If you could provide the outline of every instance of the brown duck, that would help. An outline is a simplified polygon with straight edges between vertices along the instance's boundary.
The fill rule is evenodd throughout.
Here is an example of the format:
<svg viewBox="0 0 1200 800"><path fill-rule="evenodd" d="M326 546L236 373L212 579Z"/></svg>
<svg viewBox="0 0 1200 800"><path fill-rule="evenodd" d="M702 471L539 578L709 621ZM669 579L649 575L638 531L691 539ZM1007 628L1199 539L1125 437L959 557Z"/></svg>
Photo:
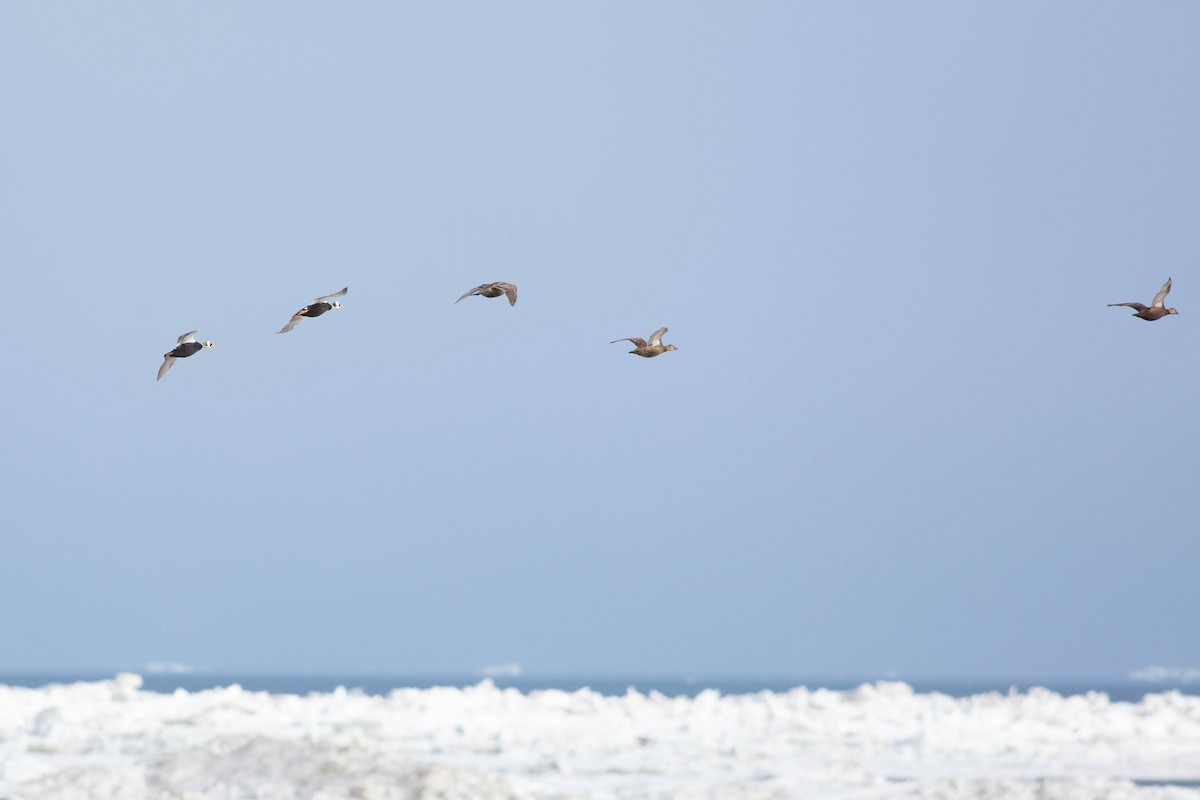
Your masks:
<svg viewBox="0 0 1200 800"><path fill-rule="evenodd" d="M1150 308L1139 302L1132 302L1109 304L1110 307L1117 306L1125 306L1135 309L1133 316L1149 321L1155 321L1165 316L1178 314L1176 308L1165 308L1165 298L1171 289L1172 282L1170 277L1153 299Z"/></svg>
<svg viewBox="0 0 1200 800"><path fill-rule="evenodd" d="M663 345L661 338L669 328L663 327L651 334L648 341L638 337L628 337L610 342L628 341L634 344L635 348L628 352L647 358L654 357L668 351L674 351L678 349L674 344Z"/></svg>
<svg viewBox="0 0 1200 800"><path fill-rule="evenodd" d="M469 296L478 295L490 298L498 297L505 294L513 307L517 301L517 286L504 282L494 282L481 285L465 293L455 301L456 303Z"/></svg>

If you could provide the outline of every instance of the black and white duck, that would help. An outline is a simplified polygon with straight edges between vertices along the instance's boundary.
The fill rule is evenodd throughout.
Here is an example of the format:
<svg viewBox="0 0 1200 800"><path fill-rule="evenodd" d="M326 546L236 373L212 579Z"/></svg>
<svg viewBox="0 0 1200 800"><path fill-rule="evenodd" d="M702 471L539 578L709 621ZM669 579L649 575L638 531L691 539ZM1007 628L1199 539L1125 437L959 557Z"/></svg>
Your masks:
<svg viewBox="0 0 1200 800"><path fill-rule="evenodd" d="M328 302L330 299L346 295L348 291L348 286L337 292L316 298L313 303L301 309L293 315L289 321L278 333L286 333L292 330L300 320L306 317L310 318L319 316L330 310L343 308L343 304L336 302Z"/></svg>
<svg viewBox="0 0 1200 800"><path fill-rule="evenodd" d="M196 342L195 337L197 330L183 334L178 338L176 347L164 355L164 362L159 368L156 380L160 380L172 366L176 359L189 357L203 349L214 347L214 343L210 341Z"/></svg>

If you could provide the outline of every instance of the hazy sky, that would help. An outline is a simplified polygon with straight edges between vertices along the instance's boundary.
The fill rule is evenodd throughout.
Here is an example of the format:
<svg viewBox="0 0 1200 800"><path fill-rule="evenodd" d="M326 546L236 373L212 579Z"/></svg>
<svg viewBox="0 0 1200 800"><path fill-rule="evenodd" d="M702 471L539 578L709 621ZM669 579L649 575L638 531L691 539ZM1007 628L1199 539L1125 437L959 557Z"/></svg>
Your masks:
<svg viewBox="0 0 1200 800"><path fill-rule="evenodd" d="M222 671L456 673L517 661L528 674L882 677L1120 677L1144 665L1200 666L1200 381L1195 366L1200 320L1200 5L1190 2L687 3L3 3L0 12L0 268L4 279L0 571L0 669L134 669L163 660ZM1179 316L1148 323L1106 303L1150 299L1169 275ZM609 341L666 325L679 350L648 361ZM300 306L348 284L345 308L274 335ZM217 343L154 381L163 354L190 329ZM520 302L456 297L478 283L516 282Z"/></svg>

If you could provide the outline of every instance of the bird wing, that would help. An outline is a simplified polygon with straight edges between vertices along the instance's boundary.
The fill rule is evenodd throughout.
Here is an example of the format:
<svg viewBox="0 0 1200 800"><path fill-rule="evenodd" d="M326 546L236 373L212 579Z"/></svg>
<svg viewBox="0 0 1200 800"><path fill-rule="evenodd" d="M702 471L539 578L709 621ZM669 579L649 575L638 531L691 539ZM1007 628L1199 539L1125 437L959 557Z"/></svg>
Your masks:
<svg viewBox="0 0 1200 800"><path fill-rule="evenodd" d="M315 302L324 302L331 298L340 297L346 295L348 291L348 287L346 287L341 290L335 293L323 296L316 298Z"/></svg>
<svg viewBox="0 0 1200 800"><path fill-rule="evenodd" d="M199 331L191 331L193 332L186 333L180 336L177 341L177 344L181 344L195 341L195 334Z"/></svg>
<svg viewBox="0 0 1200 800"><path fill-rule="evenodd" d="M1139 312L1147 311L1147 307L1143 304L1139 302L1128 302L1126 303L1107 304L1110 306L1108 307L1120 306L1124 306L1132 308Z"/></svg>
<svg viewBox="0 0 1200 800"><path fill-rule="evenodd" d="M639 337L627 337L625 338L614 340L609 343L615 343L621 341L628 341L632 343L637 347L642 347L646 346L646 341Z"/></svg>
<svg viewBox="0 0 1200 800"><path fill-rule="evenodd" d="M164 361L158 371L156 380L160 380L166 374L173 364L175 360L175 358L171 356L166 356Z"/></svg>
<svg viewBox="0 0 1200 800"><path fill-rule="evenodd" d="M1160 308L1164 307L1165 298L1171 289L1171 280L1170 277L1153 299L1151 306Z"/></svg>
<svg viewBox="0 0 1200 800"><path fill-rule="evenodd" d="M501 282L495 285L504 291L511 305L515 305L517 301L517 287L512 284Z"/></svg>
<svg viewBox="0 0 1200 800"><path fill-rule="evenodd" d="M286 333L292 330L305 315L298 313L293 315L287 324L279 331L276 333Z"/></svg>
<svg viewBox="0 0 1200 800"><path fill-rule="evenodd" d="M483 284L465 293L459 298L455 301L456 303L469 296L476 294L490 286L492 284Z"/></svg>
<svg viewBox="0 0 1200 800"><path fill-rule="evenodd" d="M662 327L650 335L649 342L651 345L660 346L662 345L662 336L667 332L668 328L666 327Z"/></svg>

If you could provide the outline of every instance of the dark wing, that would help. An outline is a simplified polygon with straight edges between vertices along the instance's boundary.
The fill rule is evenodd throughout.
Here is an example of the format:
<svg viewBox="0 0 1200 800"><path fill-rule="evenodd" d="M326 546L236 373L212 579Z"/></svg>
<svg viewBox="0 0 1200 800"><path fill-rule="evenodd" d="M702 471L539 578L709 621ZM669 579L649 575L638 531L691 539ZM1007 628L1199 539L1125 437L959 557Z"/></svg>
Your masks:
<svg viewBox="0 0 1200 800"><path fill-rule="evenodd" d="M1153 299L1151 305L1153 307L1163 308L1166 296L1171 291L1171 280L1170 277Z"/></svg>
<svg viewBox="0 0 1200 800"><path fill-rule="evenodd" d="M332 298L340 297L346 295L348 291L348 287L346 287L341 290L335 293L316 298L315 302L324 302Z"/></svg>
<svg viewBox="0 0 1200 800"><path fill-rule="evenodd" d="M499 282L494 285L502 289L507 297L511 305L515 306L517 299L517 288L515 285L503 282Z"/></svg>
<svg viewBox="0 0 1200 800"><path fill-rule="evenodd" d="M1126 303L1108 304L1109 307L1120 306L1124 306L1132 308L1139 312L1143 312L1147 310L1147 307L1143 304L1139 302L1130 302Z"/></svg>
<svg viewBox="0 0 1200 800"><path fill-rule="evenodd" d="M289 321L277 334L286 333L292 330L304 316L303 314L298 312L297 314L293 315Z"/></svg>
<svg viewBox="0 0 1200 800"><path fill-rule="evenodd" d="M166 374L173 364L176 358L168 355L160 367L158 371L156 380L160 380Z"/></svg>

